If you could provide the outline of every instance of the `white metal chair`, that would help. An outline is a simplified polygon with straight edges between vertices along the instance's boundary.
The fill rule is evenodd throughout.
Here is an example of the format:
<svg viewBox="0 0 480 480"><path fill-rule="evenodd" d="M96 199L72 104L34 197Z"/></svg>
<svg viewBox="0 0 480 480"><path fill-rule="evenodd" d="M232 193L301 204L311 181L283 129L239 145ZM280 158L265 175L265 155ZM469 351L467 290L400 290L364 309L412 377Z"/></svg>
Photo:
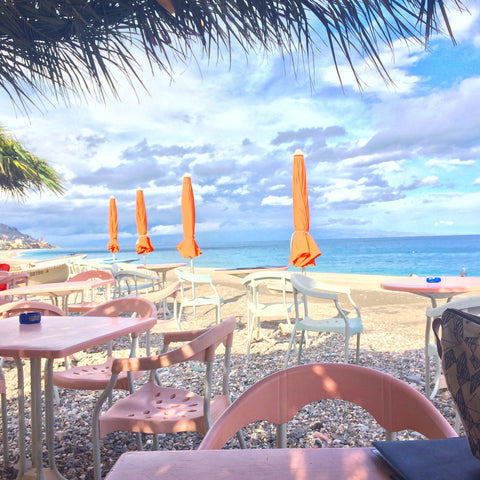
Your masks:
<svg viewBox="0 0 480 480"><path fill-rule="evenodd" d="M351 296L350 288L346 287L331 285L319 282L305 275L299 274L292 274L291 278L296 314L296 321L291 336L285 360L285 368L288 364L289 355L296 342L296 335L300 330L301 336L298 348L297 363L300 363L303 343L305 339L305 332L336 333L344 335L345 339L344 361L348 364L349 342L351 337L356 335L356 363L358 363L360 343L360 335L363 329L360 311ZM337 294L345 295L354 311L352 314L341 308ZM316 303L314 307L311 303L309 312L308 297L319 299L323 303ZM335 316L330 316L332 308L337 311ZM329 306L325 315L320 312ZM301 313L300 300L303 307L303 313ZM302 299L298 300L300 294ZM335 305L327 305L332 303Z"/></svg>
<svg viewBox="0 0 480 480"><path fill-rule="evenodd" d="M425 375L425 395L430 399L434 398L438 390L441 376L441 362L438 356L437 348L435 344L430 342L432 319L442 316L443 312L448 308L452 308L478 315L480 314L480 296L473 296L458 299L448 302L440 306L434 307L428 307L426 310L427 321L426 328L425 353L426 370ZM432 388L430 379L431 375L430 368L430 362L431 358L435 359L436 365Z"/></svg>
<svg viewBox="0 0 480 480"><path fill-rule="evenodd" d="M199 306L214 305L216 309L216 324L220 323L221 305L225 302L219 294L216 287L213 283L211 276L208 274L198 274L187 272L181 269L174 269L180 283L181 301L178 316L178 323L181 323L183 309L187 307L192 307L195 314L195 309ZM209 294L198 294L198 288L202 286L208 286L213 293Z"/></svg>
<svg viewBox="0 0 480 480"><path fill-rule="evenodd" d="M115 281L114 288L114 299L123 296L138 296L142 293L145 293L162 289L161 279L155 273L147 271L117 269L113 265L112 272Z"/></svg>
<svg viewBox="0 0 480 480"><path fill-rule="evenodd" d="M289 328L291 331L291 324L290 315L294 310L293 298L291 298L292 287L290 278L292 272L264 271L250 274L245 277L242 282L246 290L247 300L247 362L250 355L251 343L253 339L254 332L257 332L258 337L269 340L262 332L261 323L261 318L285 318Z"/></svg>

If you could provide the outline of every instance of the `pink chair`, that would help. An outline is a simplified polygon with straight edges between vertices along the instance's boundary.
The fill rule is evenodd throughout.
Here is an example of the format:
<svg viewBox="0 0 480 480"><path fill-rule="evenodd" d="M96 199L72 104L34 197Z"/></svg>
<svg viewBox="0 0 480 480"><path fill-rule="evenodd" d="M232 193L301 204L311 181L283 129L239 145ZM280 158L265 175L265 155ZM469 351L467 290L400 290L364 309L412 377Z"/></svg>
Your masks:
<svg viewBox="0 0 480 480"><path fill-rule="evenodd" d="M0 263L0 271L7 272L11 271L10 270L10 265L5 263ZM7 288L7 284L0 284L0 290L6 290Z"/></svg>
<svg viewBox="0 0 480 480"><path fill-rule="evenodd" d="M165 333L164 340L165 349L173 342L188 342L182 346L156 356L140 358L115 359L112 365L112 376L109 384L100 397L94 409L92 422L94 462L94 479L101 480L100 438L112 432L121 430L154 435L154 448L158 450L158 440L156 434L195 431L205 434L211 425L230 404L228 381L230 366L230 354L236 322L232 317L212 327L202 330ZM155 370L190 360L206 362L206 370L203 396L183 388L172 388L158 385L155 381ZM116 384L120 375L129 372L134 373L141 371L150 371L150 380L133 393L117 402L101 415L102 406ZM222 394L212 398L213 367L215 358L215 352L222 342L225 346Z"/></svg>
<svg viewBox="0 0 480 480"><path fill-rule="evenodd" d="M111 375L111 367L114 360L110 343L109 345L106 363L90 365L78 366L62 371L55 371L53 374L53 384L58 387L81 390L101 390L105 389L109 382ZM104 303L86 312L83 316L88 317L102 316L113 317L125 315L134 316L142 318L156 318L157 314L156 308L154 304L147 300L135 297L122 297ZM119 375L114 388L128 390L130 389L130 383L126 373ZM136 336L132 336L130 356L134 356L138 339ZM132 374L133 380L138 379L142 374L142 372L135 372ZM86 319L84 328L88 328L88 320Z"/></svg>
<svg viewBox="0 0 480 480"><path fill-rule="evenodd" d="M18 315L22 313L33 312L39 312L45 316L65 316L64 312L58 307L54 305L48 303L37 301L28 301L23 300L15 302L11 302L1 305L0 306L0 318L6 318Z"/></svg>
<svg viewBox="0 0 480 480"><path fill-rule="evenodd" d="M220 449L242 428L250 423L265 420L277 425L277 446L284 449L286 445L285 424L303 407L315 401L326 399L337 399L346 400L360 406L370 413L387 432L387 439L393 439L393 433L408 429L416 431L430 439L457 437L456 433L449 423L426 397L404 382L380 371L355 365L335 363L319 363L292 367L275 373L261 380L246 390L222 415L207 433L199 448L204 449Z"/></svg>
<svg viewBox="0 0 480 480"><path fill-rule="evenodd" d="M81 272L69 278L67 281L84 281L101 279L102 280L107 280L111 279L113 282L113 275L109 272L101 270L89 270L87 271ZM90 293L90 301L85 301L84 294L82 291L80 302L76 302L68 305L68 310L70 313L83 312L87 312L93 308L94 308L102 303L98 301L95 301L94 294L93 288ZM110 300L110 286L105 286L104 302Z"/></svg>

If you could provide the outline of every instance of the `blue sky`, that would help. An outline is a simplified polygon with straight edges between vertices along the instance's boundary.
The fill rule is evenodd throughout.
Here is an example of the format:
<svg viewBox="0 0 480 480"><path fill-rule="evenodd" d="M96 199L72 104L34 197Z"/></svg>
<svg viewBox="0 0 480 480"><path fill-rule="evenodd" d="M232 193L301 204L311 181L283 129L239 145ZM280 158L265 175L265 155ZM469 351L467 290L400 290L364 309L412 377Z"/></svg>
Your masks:
<svg viewBox="0 0 480 480"><path fill-rule="evenodd" d="M233 53L231 63L227 58L176 66L173 79L158 72L152 76L146 63L140 75L149 93L137 85L136 95L120 75L117 84L121 100L109 99L106 105L89 98L73 100L69 106L53 101L42 113L34 111L27 117L18 112L5 94L0 94L1 124L36 155L47 160L65 178L67 191L63 198L48 194L32 195L24 204L3 197L1 222L60 246L107 245L108 197L115 195L119 212L120 246L135 244L135 193L138 186L144 190L150 234L155 245L175 245L182 237L180 201L183 174L191 173L196 205L197 239L210 243L241 240L289 239L293 229L291 198L291 172L294 149L300 148L305 154L308 183L312 233L314 238L367 237L409 235L480 234L480 8L476 2L469 2L470 14L451 16L457 45L442 37L434 38L427 50L414 44L396 43L393 54L385 49L381 56L395 84L389 86L359 58L357 63L364 89L360 93L347 66L341 67L344 90L340 87L329 53L315 59L314 82L302 68L296 72L277 55Z"/></svg>

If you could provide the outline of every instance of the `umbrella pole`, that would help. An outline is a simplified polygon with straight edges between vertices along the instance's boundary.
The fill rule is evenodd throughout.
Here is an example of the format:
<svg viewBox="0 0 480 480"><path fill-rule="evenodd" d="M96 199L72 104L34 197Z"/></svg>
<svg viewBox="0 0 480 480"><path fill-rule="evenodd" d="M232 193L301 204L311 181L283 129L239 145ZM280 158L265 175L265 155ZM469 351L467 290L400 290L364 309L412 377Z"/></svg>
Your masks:
<svg viewBox="0 0 480 480"><path fill-rule="evenodd" d="M194 266L193 259L194 258L190 257L190 268L192 275L194 272ZM195 282L192 281L192 297L195 298ZM196 308L194 305L193 308L194 318L196 315Z"/></svg>
<svg viewBox="0 0 480 480"><path fill-rule="evenodd" d="M146 266L146 254L143 254L144 260L144 266Z"/></svg>
<svg viewBox="0 0 480 480"><path fill-rule="evenodd" d="M112 252L112 260L115 261L115 254L116 253Z"/></svg>
<svg viewBox="0 0 480 480"><path fill-rule="evenodd" d="M302 274L305 275L306 275L306 267L302 267Z"/></svg>

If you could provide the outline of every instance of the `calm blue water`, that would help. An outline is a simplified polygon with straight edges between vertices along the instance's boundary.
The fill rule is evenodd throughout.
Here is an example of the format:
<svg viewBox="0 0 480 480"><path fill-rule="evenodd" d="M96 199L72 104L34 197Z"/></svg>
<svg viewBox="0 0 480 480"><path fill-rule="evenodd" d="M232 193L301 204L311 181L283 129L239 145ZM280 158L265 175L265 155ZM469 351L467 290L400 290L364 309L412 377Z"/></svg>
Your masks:
<svg viewBox="0 0 480 480"><path fill-rule="evenodd" d="M480 235L463 236L407 237L388 238L334 239L316 240L322 254L317 260L315 267L309 267L310 271L325 272L394 275L406 275L412 274L432 276L458 275L464 266L469 276L480 276ZM273 266L287 265L289 258L289 241L283 242L262 242L215 245L200 245L203 252L201 256L194 259L194 265L201 267L226 268L252 267L264 265ZM38 250L21 252L22 257L39 260L78 253L88 253L87 259L112 259L112 254L103 246L99 248ZM155 251L147 256L147 263L173 263L185 261L173 245L172 247L156 247ZM133 247L115 254L117 259L136 259L135 263L143 264L143 256L137 255ZM291 266L290 270L297 270Z"/></svg>

